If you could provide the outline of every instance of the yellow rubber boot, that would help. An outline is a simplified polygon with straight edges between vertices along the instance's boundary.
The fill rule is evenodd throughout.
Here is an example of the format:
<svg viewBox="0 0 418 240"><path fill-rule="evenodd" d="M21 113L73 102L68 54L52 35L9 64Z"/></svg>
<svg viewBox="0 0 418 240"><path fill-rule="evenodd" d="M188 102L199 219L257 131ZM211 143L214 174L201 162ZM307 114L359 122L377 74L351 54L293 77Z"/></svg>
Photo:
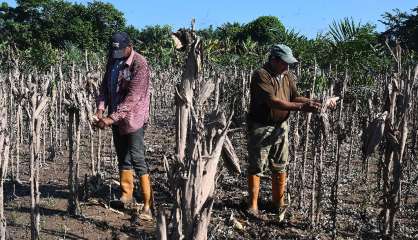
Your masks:
<svg viewBox="0 0 418 240"><path fill-rule="evenodd" d="M252 175L248 176L248 183L249 201L249 208L253 210L257 210L258 212L258 200L260 185L260 177L256 175Z"/></svg>
<svg viewBox="0 0 418 240"><path fill-rule="evenodd" d="M133 198L134 182L133 170L121 170L120 173L120 182L121 194L120 201L125 204L131 202L132 202Z"/></svg>
<svg viewBox="0 0 418 240"><path fill-rule="evenodd" d="M150 174L148 174L140 176L140 181L141 191L143 198L144 202L144 206L142 212L140 216L143 220L152 220L152 215L151 211L152 203L152 194L151 179L149 175Z"/></svg>
<svg viewBox="0 0 418 240"><path fill-rule="evenodd" d="M266 216L265 215L260 213L258 209L258 199L260 187L260 177L256 175L251 175L249 176L248 177L248 183L249 199L247 213L249 216L258 220L264 221L268 220Z"/></svg>
<svg viewBox="0 0 418 240"><path fill-rule="evenodd" d="M285 198L286 180L287 176L286 172L282 172L284 173L274 173L272 176L272 201L273 205L276 209L285 208L286 206L285 202Z"/></svg>

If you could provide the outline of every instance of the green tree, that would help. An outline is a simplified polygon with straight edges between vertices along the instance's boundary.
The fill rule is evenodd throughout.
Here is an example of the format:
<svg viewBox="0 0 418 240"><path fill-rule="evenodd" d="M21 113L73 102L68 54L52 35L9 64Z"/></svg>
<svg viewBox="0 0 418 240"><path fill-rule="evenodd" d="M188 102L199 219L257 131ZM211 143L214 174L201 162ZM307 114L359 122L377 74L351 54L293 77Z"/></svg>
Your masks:
<svg viewBox="0 0 418 240"><path fill-rule="evenodd" d="M141 31L134 27L135 26L129 25L122 31L124 31L129 35L131 40L133 43L134 47L139 47L143 45L140 40L141 36Z"/></svg>
<svg viewBox="0 0 418 240"><path fill-rule="evenodd" d="M201 38L206 40L213 39L217 36L215 36L215 31L212 25L211 25L207 28L197 30L197 35L201 37Z"/></svg>
<svg viewBox="0 0 418 240"><path fill-rule="evenodd" d="M399 9L395 9L392 13L386 12L383 16L383 20L380 21L386 25L386 31L382 33L382 37L390 40L391 44L394 44L395 40L399 40L403 47L411 50L418 51L418 6L412 10L412 13L401 12Z"/></svg>
<svg viewBox="0 0 418 240"><path fill-rule="evenodd" d="M92 24L93 34L94 32L94 37L97 41L97 47L106 47L112 34L115 32L124 30L126 26L126 21L124 17L123 13L116 9L113 5L109 3L105 3L97 1L91 2L93 3L88 3L87 8L86 14L87 18L86 20Z"/></svg>
<svg viewBox="0 0 418 240"><path fill-rule="evenodd" d="M113 32L121 30L125 28L125 20L122 12L118 11L112 4L95 1L86 5L76 4L61 0L19 0L16 7L12 8L3 3L0 9L0 25L4 38L8 41L12 41L20 48L29 48L36 45L39 46L41 41L51 43L53 47L62 48L69 42L83 49L88 49L103 48L107 46L110 37Z"/></svg>
<svg viewBox="0 0 418 240"><path fill-rule="evenodd" d="M353 19L344 18L346 19L339 21L334 21L330 26L330 28L326 36L331 46L328 57L333 63L346 68L350 71L354 84L371 84L371 79L370 75L385 68L386 67L385 58L382 54L384 50L382 45L378 42L378 35L373 25L369 24L365 24L355 23Z"/></svg>
<svg viewBox="0 0 418 240"><path fill-rule="evenodd" d="M92 52L102 52L107 48L110 37L114 32L126 29L126 22L123 13L117 10L112 4L95 1L86 5L73 3L61 0L17 0L17 7L10 7L3 2L0 7L0 34L1 32L0 44L5 45L14 45L23 52L22 56L26 59L40 68L46 68L55 61L55 49L65 49L70 45L78 48L83 51L88 49Z"/></svg>
<svg viewBox="0 0 418 240"><path fill-rule="evenodd" d="M245 25L245 36L249 36L253 40L261 44L265 44L270 45L278 42L282 40L285 34L285 28L278 18L274 16L261 16L255 20Z"/></svg>
<svg viewBox="0 0 418 240"><path fill-rule="evenodd" d="M164 66L170 64L175 54L173 44L171 37L172 30L169 25L164 25L162 26L158 25L153 26L147 26L139 33L138 38L138 47L145 56L153 63L158 63Z"/></svg>
<svg viewBox="0 0 418 240"><path fill-rule="evenodd" d="M232 40L234 42L245 39L244 30L244 26L239 23L235 22L233 23L227 22L218 27L215 32L216 37L221 40L228 39Z"/></svg>
<svg viewBox="0 0 418 240"><path fill-rule="evenodd" d="M68 42L73 44L82 49L92 49L95 45L97 40L94 35L94 27L91 21L88 20L88 13L86 7L80 4L74 4L62 1L53 1L44 6L43 14L39 21L41 25L41 30L42 34L38 37L38 41L49 42L57 48L63 48Z"/></svg>
<svg viewBox="0 0 418 240"><path fill-rule="evenodd" d="M17 1L18 5L14 8L7 5L8 4L3 3L0 11L1 25L1 33L2 35L0 41L4 41L16 44L19 48L29 48L32 44L40 32L41 24L39 24L39 20L42 14L43 5L50 1L44 0L40 0L38 1Z"/></svg>

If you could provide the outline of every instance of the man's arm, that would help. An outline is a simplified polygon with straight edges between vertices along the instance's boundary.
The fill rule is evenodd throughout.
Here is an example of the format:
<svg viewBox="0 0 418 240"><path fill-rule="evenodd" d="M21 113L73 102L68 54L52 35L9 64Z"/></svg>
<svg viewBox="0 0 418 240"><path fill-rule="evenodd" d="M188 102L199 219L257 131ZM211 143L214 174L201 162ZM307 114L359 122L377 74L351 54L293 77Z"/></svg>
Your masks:
<svg viewBox="0 0 418 240"><path fill-rule="evenodd" d="M273 108L281 110L290 111L297 111L301 109L303 104L304 103L289 101L282 100L273 97L273 98L270 99L270 106Z"/></svg>
<svg viewBox="0 0 418 240"><path fill-rule="evenodd" d="M321 106L320 104L312 101L303 102L298 102L282 100L274 97L270 99L269 103L272 108L274 108L287 111L295 111L312 112L318 112Z"/></svg>
<svg viewBox="0 0 418 240"><path fill-rule="evenodd" d="M294 97L296 98L292 99L292 102L303 103L310 102L308 101L313 101L317 102L317 100L308 98L301 96L297 96L299 97Z"/></svg>
<svg viewBox="0 0 418 240"><path fill-rule="evenodd" d="M293 101L291 102L306 103L311 101L317 104L321 105L323 103L320 100L316 99L310 99L305 97L299 96L291 100ZM340 100L339 99L339 97L332 97L328 99L327 99L325 103L326 107L331 108L329 109L334 109L336 106L336 101Z"/></svg>

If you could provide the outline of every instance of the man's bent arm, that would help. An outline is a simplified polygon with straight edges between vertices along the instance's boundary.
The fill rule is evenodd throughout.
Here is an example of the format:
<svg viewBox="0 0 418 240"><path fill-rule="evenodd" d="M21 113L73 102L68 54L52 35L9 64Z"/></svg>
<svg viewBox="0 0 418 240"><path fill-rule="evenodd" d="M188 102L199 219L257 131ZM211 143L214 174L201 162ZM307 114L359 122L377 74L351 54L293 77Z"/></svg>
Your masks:
<svg viewBox="0 0 418 240"><path fill-rule="evenodd" d="M270 98L270 106L273 108L282 110L287 111L296 111L301 110L303 103L299 102L293 102L295 101L290 102L285 100L281 100L273 97L274 98Z"/></svg>
<svg viewBox="0 0 418 240"><path fill-rule="evenodd" d="M291 102L304 103L312 101L316 101L318 100L307 98L302 96L298 96L291 100Z"/></svg>

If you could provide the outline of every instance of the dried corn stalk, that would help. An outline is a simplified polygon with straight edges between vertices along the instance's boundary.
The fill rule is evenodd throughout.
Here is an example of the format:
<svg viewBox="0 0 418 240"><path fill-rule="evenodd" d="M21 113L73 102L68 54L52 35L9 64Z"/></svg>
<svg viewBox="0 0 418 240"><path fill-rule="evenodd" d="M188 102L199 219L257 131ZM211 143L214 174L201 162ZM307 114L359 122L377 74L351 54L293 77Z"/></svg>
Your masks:
<svg viewBox="0 0 418 240"><path fill-rule="evenodd" d="M177 139L176 156L171 166L165 158L165 165L171 190L176 202L173 212L174 216L172 220L173 232L168 238L168 230L163 217L160 217L159 233L160 239L207 239L207 232L214 200L217 167L223 148L236 165L237 159L230 142L225 143L229 126L231 125L232 113L227 120L222 112L216 109L210 114L205 113L208 109L206 103L216 87L211 80L204 81L199 76L201 68L200 60L202 51L200 39L192 32L181 32L176 35L189 52L181 83L176 87L177 95L176 101L177 107ZM209 124L204 120L209 115ZM192 86L198 86L195 92ZM188 40L191 34L193 41Z"/></svg>
<svg viewBox="0 0 418 240"><path fill-rule="evenodd" d="M7 113L4 107L0 105L0 240L6 240L6 219L4 213L4 193L3 189L4 185L4 180L7 174L9 157L9 151L10 147L9 138L7 130ZM5 99L0 99L3 103ZM1 89L0 92L1 94Z"/></svg>

